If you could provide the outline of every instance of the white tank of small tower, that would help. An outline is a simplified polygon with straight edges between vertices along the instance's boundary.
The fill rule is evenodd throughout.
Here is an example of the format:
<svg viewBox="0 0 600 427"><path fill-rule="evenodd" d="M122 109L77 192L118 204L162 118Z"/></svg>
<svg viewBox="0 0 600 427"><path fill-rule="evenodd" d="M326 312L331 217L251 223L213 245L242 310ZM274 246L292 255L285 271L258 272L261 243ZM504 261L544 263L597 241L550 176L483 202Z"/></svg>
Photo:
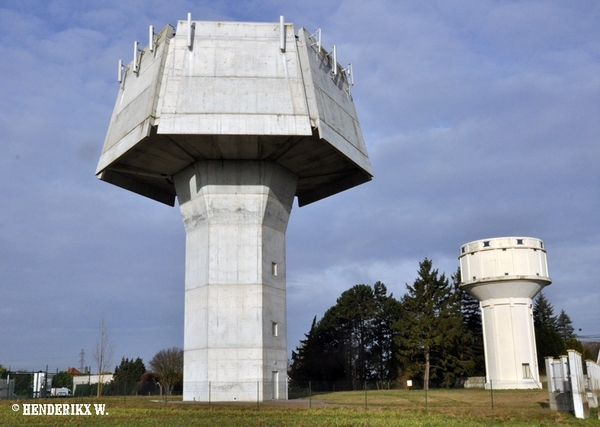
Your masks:
<svg viewBox="0 0 600 427"><path fill-rule="evenodd" d="M532 300L543 287L552 283L548 273L546 253L543 242L539 239L527 237L501 237L474 241L463 245L459 256L462 280L460 287L480 301L484 341L486 370L486 388L503 389L520 389L541 388L537 359L533 319Z"/></svg>

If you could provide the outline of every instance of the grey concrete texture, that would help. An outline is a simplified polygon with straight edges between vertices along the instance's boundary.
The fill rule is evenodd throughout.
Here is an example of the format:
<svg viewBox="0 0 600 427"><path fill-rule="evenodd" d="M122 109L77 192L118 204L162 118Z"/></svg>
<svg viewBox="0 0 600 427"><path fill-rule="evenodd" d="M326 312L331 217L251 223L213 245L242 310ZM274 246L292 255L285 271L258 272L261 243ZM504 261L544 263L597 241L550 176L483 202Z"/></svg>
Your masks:
<svg viewBox="0 0 600 427"><path fill-rule="evenodd" d="M193 22L192 47L188 46L188 21L179 21L177 30L168 25L154 39L152 52L147 46L138 56L125 71L96 173L100 179L169 205L174 205L176 193L171 177L198 160L255 160L274 161L299 177L296 193L300 207L371 180L372 172L354 105L347 75L303 28L296 35L292 24L284 24L285 50L280 49L280 23Z"/></svg>

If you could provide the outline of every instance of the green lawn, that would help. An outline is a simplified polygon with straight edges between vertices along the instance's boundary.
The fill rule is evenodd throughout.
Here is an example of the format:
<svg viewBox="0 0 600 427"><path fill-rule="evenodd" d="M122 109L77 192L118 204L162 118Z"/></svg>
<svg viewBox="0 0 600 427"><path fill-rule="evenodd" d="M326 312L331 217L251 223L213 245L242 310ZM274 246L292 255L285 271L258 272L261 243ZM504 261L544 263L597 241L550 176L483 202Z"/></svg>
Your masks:
<svg viewBox="0 0 600 427"><path fill-rule="evenodd" d="M550 411L547 406L548 396L546 391L494 391L494 410L491 406L491 392L482 390L432 390L427 393L427 401L423 390L396 390L392 391L368 391L366 398L364 392L340 392L316 395L309 399L302 399L285 402L238 405L185 403L171 400L168 404L151 398L112 398L90 399L86 398L8 401L0 401L0 426L13 426L43 425L48 426L210 426L381 426L549 426L557 425L570 426L600 426L596 409L592 409L592 417L587 420L579 420L569 413ZM23 405L33 403L57 403L90 404L90 416L36 415L23 415ZM106 404L105 415L94 415L93 403ZM19 411L11 410L14 403L19 405Z"/></svg>

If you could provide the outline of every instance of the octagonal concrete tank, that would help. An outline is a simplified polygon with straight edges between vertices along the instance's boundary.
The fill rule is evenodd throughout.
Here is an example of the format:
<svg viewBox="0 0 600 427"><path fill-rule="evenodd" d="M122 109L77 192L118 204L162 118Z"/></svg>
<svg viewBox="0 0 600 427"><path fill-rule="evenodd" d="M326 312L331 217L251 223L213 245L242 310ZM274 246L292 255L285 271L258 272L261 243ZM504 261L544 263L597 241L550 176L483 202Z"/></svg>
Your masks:
<svg viewBox="0 0 600 427"><path fill-rule="evenodd" d="M285 235L294 196L302 206L371 180L372 172L354 105L347 73L335 60L335 52L326 52L319 41L301 28L296 35L291 23L202 22L189 20L178 22L177 29L167 25L144 50L135 49L134 60L126 67L96 173L100 179L171 206L177 196L186 232L186 261L184 351L184 401L257 401L287 398L287 341Z"/></svg>
<svg viewBox="0 0 600 427"><path fill-rule="evenodd" d="M295 36L292 23L283 25L285 48L281 50L280 23L192 22L191 30L187 21L179 21L177 31L168 25L155 38L152 52L147 46L126 69L96 172L100 179L172 206L177 193L171 177L198 160L258 160L277 163L299 177L295 193L300 207L370 180L372 173L346 74L325 50L302 27ZM192 43L188 47L188 32L192 30Z"/></svg>
<svg viewBox="0 0 600 427"><path fill-rule="evenodd" d="M480 301L483 331L486 369L486 388L503 389L516 389L541 388L537 358L533 320L532 300L543 287L551 283L548 273L546 254L543 242L539 239L527 237L503 237L475 241L463 245L459 256L462 282L459 287L468 292Z"/></svg>

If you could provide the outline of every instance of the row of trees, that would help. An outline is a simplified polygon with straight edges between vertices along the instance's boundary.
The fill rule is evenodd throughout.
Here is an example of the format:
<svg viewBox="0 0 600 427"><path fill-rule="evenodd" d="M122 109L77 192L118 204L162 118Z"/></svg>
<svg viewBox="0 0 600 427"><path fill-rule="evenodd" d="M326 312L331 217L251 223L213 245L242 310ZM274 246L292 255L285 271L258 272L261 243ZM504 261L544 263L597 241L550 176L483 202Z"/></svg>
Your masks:
<svg viewBox="0 0 600 427"><path fill-rule="evenodd" d="M121 364L114 369L113 383L133 385L138 388L142 384L152 381L160 386L162 391L163 386L168 396L172 393L174 386L183 381L183 351L176 347L160 350L149 362L152 371L147 373L144 363L140 358L135 359L122 358ZM110 330L103 315L98 328L97 340L92 349L92 355L97 365L99 376L99 382L96 390L97 396L102 395L102 389L104 385L103 377L110 369L113 363L114 347L111 338Z"/></svg>
<svg viewBox="0 0 600 427"><path fill-rule="evenodd" d="M122 358L121 363L115 367L112 381L115 386L120 385L129 393L136 393L142 391L147 383L151 383L155 384L168 395L171 395L175 386L182 383L183 379L183 352L180 348L175 347L167 349L161 350L149 361L150 371L147 370L141 358L132 359Z"/></svg>
<svg viewBox="0 0 600 427"><path fill-rule="evenodd" d="M150 370L147 370L141 358L132 359L122 358L121 362L114 370L112 381L108 383L86 384L78 386L75 391L77 396L104 395L116 395L145 393L160 389L161 393L172 394L175 387L182 385L183 377L183 351L176 347L159 351L149 362ZM31 394L32 380L31 372L13 372L11 378L18 383L23 383L15 387L15 391L20 390L21 395ZM73 390L73 374L63 371L52 374L52 388L66 387ZM0 378L6 378L8 371L0 364Z"/></svg>
<svg viewBox="0 0 600 427"><path fill-rule="evenodd" d="M412 285L407 285L407 293L398 300L388 293L385 285L379 281L372 286L359 284L342 293L334 306L327 310L321 319L314 318L310 329L292 355L289 374L292 381L298 383L306 381L347 382L357 386L365 381L376 382L381 388L393 381L410 379L423 382L425 389L429 388L430 382L445 387L453 386L460 378L485 375L484 346L479 302L458 287L461 280L459 270L449 278L434 268L432 261L426 258L419 265L418 275ZM536 301L534 313L539 357L563 354L565 350L581 344L575 338L570 320L564 311L555 318L553 308L541 293Z"/></svg>
<svg viewBox="0 0 600 427"><path fill-rule="evenodd" d="M535 334L536 336L536 346L538 358L538 364L541 369L545 369L544 357L549 356L557 357L561 355L566 354L566 350L571 349L576 350L583 355L584 360L594 358L589 348L585 347L577 338L570 318L562 309L559 315L554 315L554 308L546 298L543 293L540 293L535 301L533 309Z"/></svg>

